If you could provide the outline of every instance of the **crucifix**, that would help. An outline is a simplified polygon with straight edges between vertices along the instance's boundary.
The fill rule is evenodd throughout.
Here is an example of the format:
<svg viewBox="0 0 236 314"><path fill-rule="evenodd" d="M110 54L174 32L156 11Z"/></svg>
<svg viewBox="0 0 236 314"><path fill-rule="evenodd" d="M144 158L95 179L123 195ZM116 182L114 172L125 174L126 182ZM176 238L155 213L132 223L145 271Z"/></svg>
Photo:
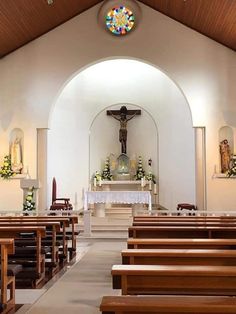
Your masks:
<svg viewBox="0 0 236 314"><path fill-rule="evenodd" d="M126 154L127 148L127 144L126 146L127 140L127 122L137 115L141 115L141 110L127 110L126 106L123 106L119 109L121 110L107 110L107 115L111 116L120 122L119 139L119 140L121 144L121 153Z"/></svg>

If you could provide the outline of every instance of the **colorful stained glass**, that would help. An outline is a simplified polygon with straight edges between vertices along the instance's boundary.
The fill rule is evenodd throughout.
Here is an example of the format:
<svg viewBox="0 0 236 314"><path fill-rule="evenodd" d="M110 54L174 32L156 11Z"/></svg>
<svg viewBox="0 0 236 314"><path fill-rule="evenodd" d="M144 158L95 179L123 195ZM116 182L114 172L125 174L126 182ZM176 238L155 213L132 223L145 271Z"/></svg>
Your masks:
<svg viewBox="0 0 236 314"><path fill-rule="evenodd" d="M134 16L132 11L126 7L124 6L117 6L119 7L115 7L107 13L106 20L106 25L107 27L113 34L118 35L124 35L126 34L133 28L134 24Z"/></svg>

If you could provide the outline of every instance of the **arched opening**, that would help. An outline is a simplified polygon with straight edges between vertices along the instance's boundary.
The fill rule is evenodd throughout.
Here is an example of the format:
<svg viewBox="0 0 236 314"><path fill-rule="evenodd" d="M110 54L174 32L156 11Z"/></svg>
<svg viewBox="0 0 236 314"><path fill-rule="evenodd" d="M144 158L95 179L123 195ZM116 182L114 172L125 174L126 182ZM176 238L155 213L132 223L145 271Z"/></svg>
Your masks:
<svg viewBox="0 0 236 314"><path fill-rule="evenodd" d="M195 202L195 164L194 133L190 109L186 99L177 85L165 74L155 67L140 61L127 59L115 59L97 63L85 69L68 82L57 99L51 118L48 142L48 183L50 196L52 176L56 176L60 186L60 194L70 197L76 209L82 208L82 190L88 188L91 174L90 163L90 136L92 121L103 111L115 104L130 104L140 107L152 117L154 123L158 128L158 135L154 141L157 148L157 152L154 162L157 170L159 190L159 201L162 206L174 210L178 202ZM148 145L153 139L148 132L148 123L138 130L143 135L133 134L136 140L140 140L142 148L148 150ZM117 126L115 122L110 120L110 127L101 131L100 141L105 141L107 132L112 132L119 150L120 144L117 139ZM134 118L129 128L130 136L134 133L136 123ZM104 114L102 118L107 124L109 118ZM145 151L146 155L150 155L148 151Z"/></svg>

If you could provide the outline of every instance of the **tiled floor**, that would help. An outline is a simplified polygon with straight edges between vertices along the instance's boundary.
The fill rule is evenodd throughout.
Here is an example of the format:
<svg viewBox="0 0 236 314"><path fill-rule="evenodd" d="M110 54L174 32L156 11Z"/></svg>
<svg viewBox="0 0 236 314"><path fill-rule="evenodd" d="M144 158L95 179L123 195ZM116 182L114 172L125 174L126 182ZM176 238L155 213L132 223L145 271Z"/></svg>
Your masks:
<svg viewBox="0 0 236 314"><path fill-rule="evenodd" d="M120 290L112 290L110 271L113 264L120 263L120 252L125 246L125 239L113 239L108 237L107 239L80 239L78 242L78 253L76 259L76 263L70 265L59 273L41 289L27 289L16 290L16 304L25 304L15 313L20 314L30 313L28 314L48 314L61 313L91 314L100 313L98 308L103 295L109 295L119 294Z"/></svg>

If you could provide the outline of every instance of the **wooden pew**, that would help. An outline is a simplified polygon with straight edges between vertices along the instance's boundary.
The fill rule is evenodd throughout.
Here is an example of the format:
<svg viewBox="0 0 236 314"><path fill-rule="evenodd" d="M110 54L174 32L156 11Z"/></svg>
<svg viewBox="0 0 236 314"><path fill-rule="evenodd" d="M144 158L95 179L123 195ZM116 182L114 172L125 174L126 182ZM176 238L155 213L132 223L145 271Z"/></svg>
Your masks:
<svg viewBox="0 0 236 314"><path fill-rule="evenodd" d="M9 276L8 273L8 255L14 253L14 239L5 238L5 239L0 238L1 256L1 305L2 309L1 313L6 313L15 308L15 277L13 276ZM7 292L8 288L10 293L8 298Z"/></svg>
<svg viewBox="0 0 236 314"><path fill-rule="evenodd" d="M51 263L53 267L57 266L58 262L58 255L56 243L57 233L58 232L60 231L60 224L59 222L51 221L26 221L20 220L19 222L16 218L16 220L11 219L13 220L8 221L0 220L0 227L3 226L3 227L12 226L42 226L46 227L46 231L49 228L51 230L52 234L52 239L50 247L51 247Z"/></svg>
<svg viewBox="0 0 236 314"><path fill-rule="evenodd" d="M134 238L129 238L127 241L127 245L129 249L165 249L163 248L172 249L228 249L232 250L232 249L236 250L236 239L200 239L202 238L195 239L173 238L155 238L151 239L145 238L146 239Z"/></svg>
<svg viewBox="0 0 236 314"><path fill-rule="evenodd" d="M228 221L182 221L184 220L176 221L158 221L154 220L156 221L134 221L132 225L133 226L155 226L153 227L160 226L185 226L192 227L190 226L197 227L236 227L236 222Z"/></svg>
<svg viewBox="0 0 236 314"><path fill-rule="evenodd" d="M231 297L209 296L140 296L103 296L100 306L100 311L104 314L145 314L149 313L162 314L210 314L230 314L228 313L235 314L236 312L236 299Z"/></svg>
<svg viewBox="0 0 236 314"><path fill-rule="evenodd" d="M22 238L22 233L33 233L34 235L35 247L35 264L36 264L32 279L32 285L35 286L45 278L45 259L44 254L42 254L41 238L46 236L46 228L42 226L12 226L8 225L8 227L2 226L0 226L0 238L14 238L15 240L20 239L25 240L23 239ZM26 279L27 273L24 273L24 269L19 275L25 276L26 277L22 277Z"/></svg>
<svg viewBox="0 0 236 314"><path fill-rule="evenodd" d="M58 255L58 238L62 233L62 238L63 256L66 260L67 256L67 248L66 231L66 227L69 226L69 219L65 218L57 219L51 219L37 218L26 216L28 218L22 217L0 217L0 226L6 224L11 224L28 225L45 226L47 231L46 236L42 241L42 246L47 246L51 248L51 262L50 260L51 266L48 262L48 266L53 267L57 267L59 262ZM60 228L62 224L62 229Z"/></svg>
<svg viewBox="0 0 236 314"><path fill-rule="evenodd" d="M182 221L197 222L210 221L215 222L219 221L226 222L236 222L236 217L234 216L134 216L133 219L134 222L145 221L161 221L165 222L172 221Z"/></svg>
<svg viewBox="0 0 236 314"><path fill-rule="evenodd" d="M203 226L198 227L190 226L134 226L128 227L129 237L140 238L236 238L236 227L207 227Z"/></svg>
<svg viewBox="0 0 236 314"><path fill-rule="evenodd" d="M113 265L111 273L113 280L113 289L121 289L123 295L162 294L170 294L199 295L214 295L235 296L236 278L236 266L212 266L190 265Z"/></svg>
<svg viewBox="0 0 236 314"><path fill-rule="evenodd" d="M126 264L131 265L131 264L140 265L207 265L236 266L236 250L228 250L190 249L127 249L121 251L122 260L122 264Z"/></svg>
<svg viewBox="0 0 236 314"><path fill-rule="evenodd" d="M67 251L69 251L69 255L71 260L76 254L76 235L77 237L78 233L76 230L76 224L78 224L78 216L73 215L67 216L56 216L58 215L48 216L41 215L39 216L0 216L0 221L6 219L10 219L12 220L17 219L21 220L19 219L30 221L38 220L43 221L59 221L62 225L62 230L59 234L57 231L57 239L62 239L63 241L63 248L64 249L62 249L65 259L67 255ZM69 247L67 241L69 240L71 241L71 245Z"/></svg>

